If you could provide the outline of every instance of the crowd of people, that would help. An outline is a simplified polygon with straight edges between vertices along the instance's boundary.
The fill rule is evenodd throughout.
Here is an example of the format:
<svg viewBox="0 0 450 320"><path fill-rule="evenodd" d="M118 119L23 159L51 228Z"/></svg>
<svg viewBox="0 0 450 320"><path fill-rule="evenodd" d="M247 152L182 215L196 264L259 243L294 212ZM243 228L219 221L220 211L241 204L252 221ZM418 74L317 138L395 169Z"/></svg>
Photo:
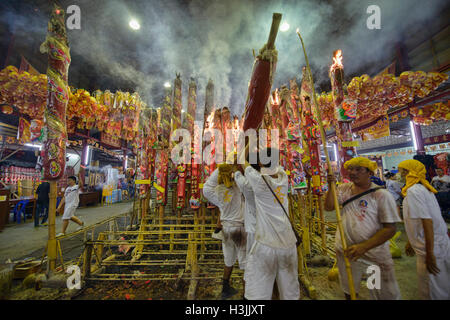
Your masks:
<svg viewBox="0 0 450 320"><path fill-rule="evenodd" d="M441 172L431 183L427 180L425 167L419 160L409 160L399 163L399 171L386 173L384 186L372 180L378 164L364 157L356 157L346 162L344 166L348 173L349 182L338 184L336 193L340 207L346 246L344 251L339 231L336 232L335 247L340 284L346 298L350 299L350 289L346 271L345 256L350 262L356 295L367 268L374 265L380 269L380 285L370 290L371 299L396 300L401 299L401 294L396 278L393 261L389 247L389 240L396 234L397 224L403 222L408 240L405 251L408 256L417 255L418 294L420 299L450 300L450 239L437 197L440 192L448 192L448 177ZM227 164L220 164L204 184L203 195L220 209L220 219L216 232L223 232L222 245L225 264L221 299L226 299L236 294L237 290L230 285L230 278L234 264L239 260L239 267L244 270L244 300L270 300L276 290L279 300L296 300L300 298L298 275L297 237L288 215L288 176L280 165L272 163L262 164L258 155L256 164L249 164L248 147L244 153L227 159ZM329 191L325 196L325 210L334 210L334 196ZM269 149L263 151L268 157L279 150ZM336 183L336 177L328 174L328 183Z"/></svg>

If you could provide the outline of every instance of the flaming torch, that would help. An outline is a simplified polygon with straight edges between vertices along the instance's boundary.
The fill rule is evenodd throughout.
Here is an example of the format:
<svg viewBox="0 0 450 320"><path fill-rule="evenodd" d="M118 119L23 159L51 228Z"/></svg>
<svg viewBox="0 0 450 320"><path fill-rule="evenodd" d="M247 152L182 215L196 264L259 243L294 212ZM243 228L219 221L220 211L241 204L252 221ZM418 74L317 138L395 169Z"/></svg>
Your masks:
<svg viewBox="0 0 450 320"><path fill-rule="evenodd" d="M336 160L340 159L340 171L342 177L347 177L347 173L343 166L344 162L353 158L356 153L352 137L351 123L356 117L356 103L344 97L344 74L342 60L343 59L341 50L334 51L333 59L333 63L330 68L329 74L332 87L332 92L335 108L335 115L337 122L336 132L338 143L339 156Z"/></svg>
<svg viewBox="0 0 450 320"><path fill-rule="evenodd" d="M322 141L325 156L328 168L328 174L333 176L333 172L330 163L325 132L323 125L322 118L319 109L315 92L314 84L312 75L304 43L300 33L299 29L297 29L297 34L301 42L308 72L312 88L312 93L315 110L318 123L320 130L320 134ZM336 184L332 183L329 187L331 194L332 192L336 214L338 228L341 238L342 243L342 247L344 251L347 249L347 245L345 239L343 226L341 216L339 204L336 191ZM345 264L346 270L349 286L351 299L354 300L356 299L356 295L354 285L353 277L351 267L347 257L344 257Z"/></svg>

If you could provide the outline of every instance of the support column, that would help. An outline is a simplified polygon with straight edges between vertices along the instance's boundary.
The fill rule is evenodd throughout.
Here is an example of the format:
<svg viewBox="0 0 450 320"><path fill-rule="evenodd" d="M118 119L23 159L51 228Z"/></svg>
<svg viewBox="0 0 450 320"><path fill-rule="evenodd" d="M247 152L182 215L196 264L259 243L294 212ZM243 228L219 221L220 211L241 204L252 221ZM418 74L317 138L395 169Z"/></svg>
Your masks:
<svg viewBox="0 0 450 320"><path fill-rule="evenodd" d="M412 124L412 128L414 131L414 136L416 144L417 149L416 151L419 156L419 154L423 155L425 154L425 150L423 138L420 125L417 124L413 122Z"/></svg>

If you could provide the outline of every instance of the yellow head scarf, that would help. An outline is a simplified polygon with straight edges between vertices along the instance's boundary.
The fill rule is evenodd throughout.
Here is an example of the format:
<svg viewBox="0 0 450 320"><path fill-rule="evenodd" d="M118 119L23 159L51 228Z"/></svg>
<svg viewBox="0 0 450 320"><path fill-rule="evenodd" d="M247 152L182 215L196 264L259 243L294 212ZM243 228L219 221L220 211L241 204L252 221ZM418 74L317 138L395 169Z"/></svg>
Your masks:
<svg viewBox="0 0 450 320"><path fill-rule="evenodd" d="M402 191L402 196L406 196L408 189L419 182L423 185L429 190L434 193L437 193L437 190L431 186L429 182L426 179L426 169L424 165L420 161L416 160L406 160L401 162L398 166L398 168L402 168L408 170L408 174L406 176L406 184Z"/></svg>
<svg viewBox="0 0 450 320"><path fill-rule="evenodd" d="M218 181L219 184L223 184L228 188L232 187L234 181L231 175L232 175L232 165L224 163L218 165L219 172Z"/></svg>
<svg viewBox="0 0 450 320"><path fill-rule="evenodd" d="M365 167L369 169L370 171L374 171L376 170L378 166L377 166L376 162L372 161L367 158L361 157L356 157L349 160L344 163L344 168L347 169L348 169L349 166L356 166Z"/></svg>

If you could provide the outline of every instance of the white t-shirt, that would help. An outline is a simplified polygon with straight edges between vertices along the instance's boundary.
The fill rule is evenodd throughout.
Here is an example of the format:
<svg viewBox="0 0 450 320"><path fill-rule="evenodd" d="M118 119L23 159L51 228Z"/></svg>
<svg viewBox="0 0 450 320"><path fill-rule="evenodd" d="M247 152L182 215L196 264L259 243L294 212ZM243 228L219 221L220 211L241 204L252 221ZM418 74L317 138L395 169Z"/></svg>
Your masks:
<svg viewBox="0 0 450 320"><path fill-rule="evenodd" d="M223 184L218 185L218 179L219 171L217 168L206 181L203 187L203 195L212 203L218 207L221 213L220 218L221 222L224 227L242 225L244 224L244 201L242 201L242 195L238 187L234 185L230 188L225 187Z"/></svg>
<svg viewBox="0 0 450 320"><path fill-rule="evenodd" d="M255 233L256 227L256 211L255 196L253 191L247 178L240 172L236 171L234 175L234 179L237 185L245 198L245 205L244 224L246 232L251 233Z"/></svg>
<svg viewBox="0 0 450 320"><path fill-rule="evenodd" d="M341 211L343 227L346 240L347 247L366 241L383 228L383 223L394 223L402 221L398 216L396 203L389 191L381 189L363 196L347 204ZM389 248L389 240L385 243L369 250L361 257L371 262L393 264ZM339 204L356 195L352 193L353 183L345 183L338 186L337 191ZM336 232L335 244L336 250L342 251L341 239L339 229ZM378 186L372 183L370 188L377 188Z"/></svg>
<svg viewBox="0 0 450 320"><path fill-rule="evenodd" d="M450 189L450 176L446 175L444 175L441 177L437 176L433 177L432 181L432 185L435 187L438 192L448 192Z"/></svg>
<svg viewBox="0 0 450 320"><path fill-rule="evenodd" d="M65 207L78 207L79 203L79 194L80 192L79 185L75 185L71 187L70 186L66 188L65 193Z"/></svg>
<svg viewBox="0 0 450 320"><path fill-rule="evenodd" d="M447 232L447 226L441 214L441 210L434 194L421 184L416 184L407 190L407 195L403 201L403 211L405 226L409 241L416 254L426 256L425 239L423 225L421 219L432 219L434 235L434 255L438 258L445 255L450 245L450 241Z"/></svg>
<svg viewBox="0 0 450 320"><path fill-rule="evenodd" d="M292 248L296 243L296 239L289 220L278 202L262 178L261 174L250 166L245 169L245 175L249 182L255 195L256 217L256 225L255 240L270 247L277 248ZM278 167L276 173L279 176L275 179L264 174L264 177L284 207L287 212L288 208L288 177L282 168Z"/></svg>
<svg viewBox="0 0 450 320"><path fill-rule="evenodd" d="M400 198L401 189L400 185L397 181L389 179L386 182L386 188L391 194L394 198L395 202L396 201Z"/></svg>

